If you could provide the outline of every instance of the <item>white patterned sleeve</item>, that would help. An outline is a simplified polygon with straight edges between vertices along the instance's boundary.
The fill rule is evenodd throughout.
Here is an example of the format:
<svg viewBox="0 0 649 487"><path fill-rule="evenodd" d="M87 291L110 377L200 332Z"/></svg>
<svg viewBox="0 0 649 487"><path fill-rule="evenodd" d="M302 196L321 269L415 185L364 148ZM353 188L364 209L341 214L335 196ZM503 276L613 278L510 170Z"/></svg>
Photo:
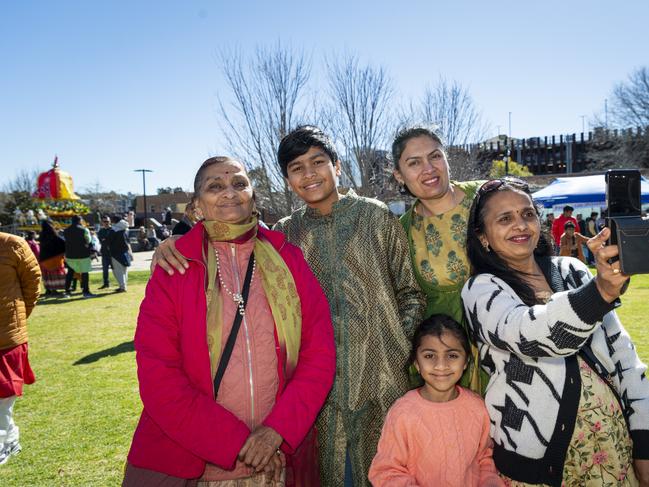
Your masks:
<svg viewBox="0 0 649 487"><path fill-rule="evenodd" d="M525 305L509 286L502 280L490 274L480 274L469 279L462 291L462 297L467 317L472 331L477 339L492 346L521 356L534 357L565 357L576 353L584 344L588 338L601 323L602 317L615 306L602 299L595 285L594 280L590 280L578 288L568 291L555 293L546 304L530 306Z"/></svg>

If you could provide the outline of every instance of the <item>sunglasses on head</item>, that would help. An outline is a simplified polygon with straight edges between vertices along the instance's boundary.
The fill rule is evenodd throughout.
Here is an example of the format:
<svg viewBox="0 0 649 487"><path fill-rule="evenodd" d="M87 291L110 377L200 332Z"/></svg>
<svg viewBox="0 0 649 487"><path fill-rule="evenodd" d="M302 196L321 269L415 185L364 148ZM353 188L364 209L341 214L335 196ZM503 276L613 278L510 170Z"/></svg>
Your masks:
<svg viewBox="0 0 649 487"><path fill-rule="evenodd" d="M483 184L478 190L478 196L481 196L485 194L499 189L504 185L509 185L514 187L519 188L526 192L529 192L529 185L525 181L518 178L512 177L503 177L505 178L493 179L488 181Z"/></svg>

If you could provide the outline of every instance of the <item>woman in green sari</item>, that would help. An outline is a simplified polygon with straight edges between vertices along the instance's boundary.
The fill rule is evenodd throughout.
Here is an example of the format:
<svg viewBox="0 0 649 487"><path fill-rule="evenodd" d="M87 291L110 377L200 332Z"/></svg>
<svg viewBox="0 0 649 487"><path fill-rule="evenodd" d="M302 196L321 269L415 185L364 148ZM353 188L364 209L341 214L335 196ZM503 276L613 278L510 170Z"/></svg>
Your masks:
<svg viewBox="0 0 649 487"><path fill-rule="evenodd" d="M456 182L450 179L449 168L444 145L440 136L431 128L420 125L404 128L398 132L392 144L392 156L395 164L394 176L404 192L417 198L411 209L400 218L408 236L410 254L417 280L426 296L426 308L425 317L435 314L446 314L464 325L463 310L460 293L470 274L470 268L466 252L467 223L472 200L483 181ZM463 377L461 384L479 392L486 386L486 376L479 373L477 349L472 345L473 362Z"/></svg>

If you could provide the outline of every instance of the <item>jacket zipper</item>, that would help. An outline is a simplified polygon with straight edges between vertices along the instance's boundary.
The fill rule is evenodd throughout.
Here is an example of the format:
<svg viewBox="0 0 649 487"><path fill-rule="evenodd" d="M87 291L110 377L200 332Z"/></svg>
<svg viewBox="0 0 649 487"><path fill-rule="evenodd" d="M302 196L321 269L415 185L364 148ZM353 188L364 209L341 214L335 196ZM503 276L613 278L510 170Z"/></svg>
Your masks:
<svg viewBox="0 0 649 487"><path fill-rule="evenodd" d="M244 315L242 320L246 342L246 352L248 357L249 373L248 381L249 379L251 406L251 421L254 421L254 387L252 366L253 366L249 331L245 314ZM234 245L230 243L232 258L231 262L233 274L236 282L236 289L238 289L240 294L243 291L241 287L240 278L236 258L236 249ZM234 312L238 312L238 308L237 310Z"/></svg>

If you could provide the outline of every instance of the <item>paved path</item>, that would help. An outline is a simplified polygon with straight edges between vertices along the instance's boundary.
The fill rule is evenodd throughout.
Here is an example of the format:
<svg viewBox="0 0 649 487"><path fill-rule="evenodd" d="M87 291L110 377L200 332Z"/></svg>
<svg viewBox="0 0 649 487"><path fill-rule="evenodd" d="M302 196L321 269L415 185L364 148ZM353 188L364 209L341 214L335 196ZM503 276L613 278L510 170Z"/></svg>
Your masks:
<svg viewBox="0 0 649 487"><path fill-rule="evenodd" d="M141 252L134 252L133 254L134 258L132 263L130 267L129 266L129 271L149 270L153 251L145 251ZM102 268L101 265L101 256L97 260L92 261L92 272L101 272Z"/></svg>

